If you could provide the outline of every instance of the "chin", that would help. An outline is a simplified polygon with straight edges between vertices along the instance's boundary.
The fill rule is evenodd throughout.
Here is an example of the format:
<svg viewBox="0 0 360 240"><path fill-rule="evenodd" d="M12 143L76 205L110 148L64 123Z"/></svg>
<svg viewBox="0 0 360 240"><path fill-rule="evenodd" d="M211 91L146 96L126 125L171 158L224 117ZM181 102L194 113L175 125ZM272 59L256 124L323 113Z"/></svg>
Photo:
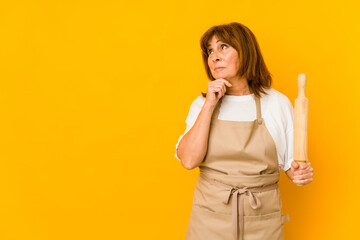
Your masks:
<svg viewBox="0 0 360 240"><path fill-rule="evenodd" d="M212 75L216 78L215 79L221 78L225 78L226 76L222 74L214 74Z"/></svg>

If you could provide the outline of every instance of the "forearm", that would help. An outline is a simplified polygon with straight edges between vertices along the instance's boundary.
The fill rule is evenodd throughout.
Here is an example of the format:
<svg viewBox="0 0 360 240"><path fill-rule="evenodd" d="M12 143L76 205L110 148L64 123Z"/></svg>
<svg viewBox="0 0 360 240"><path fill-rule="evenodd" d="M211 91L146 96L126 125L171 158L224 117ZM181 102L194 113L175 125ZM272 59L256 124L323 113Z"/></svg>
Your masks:
<svg viewBox="0 0 360 240"><path fill-rule="evenodd" d="M214 106L209 105L205 103L202 108L194 124L190 130L184 135L179 143L177 151L178 156L181 160L182 165L187 169L192 169L200 165L206 155L208 142L209 132L211 120L212 113L214 109Z"/></svg>

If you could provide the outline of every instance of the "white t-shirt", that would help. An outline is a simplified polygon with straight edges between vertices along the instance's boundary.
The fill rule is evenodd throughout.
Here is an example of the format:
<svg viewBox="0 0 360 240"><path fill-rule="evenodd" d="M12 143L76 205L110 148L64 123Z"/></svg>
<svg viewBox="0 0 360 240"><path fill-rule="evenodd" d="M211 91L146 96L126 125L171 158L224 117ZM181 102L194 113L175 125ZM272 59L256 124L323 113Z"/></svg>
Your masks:
<svg viewBox="0 0 360 240"><path fill-rule="evenodd" d="M287 96L272 88L265 91L269 94L267 95L261 94L260 102L261 106L261 114L264 120L266 126L275 143L277 151L279 166L279 172L282 168L286 172L291 166L293 159L294 129L293 125L294 117L294 110L292 105ZM256 106L254 94L240 96L226 95L222 96L222 102L219 113L218 119L222 120L241 121L252 121L256 119ZM205 102L205 98L201 94L192 102L186 121L186 129L183 135L180 136L176 145L176 151L182 137L192 128ZM175 156L180 162L180 160L175 150Z"/></svg>

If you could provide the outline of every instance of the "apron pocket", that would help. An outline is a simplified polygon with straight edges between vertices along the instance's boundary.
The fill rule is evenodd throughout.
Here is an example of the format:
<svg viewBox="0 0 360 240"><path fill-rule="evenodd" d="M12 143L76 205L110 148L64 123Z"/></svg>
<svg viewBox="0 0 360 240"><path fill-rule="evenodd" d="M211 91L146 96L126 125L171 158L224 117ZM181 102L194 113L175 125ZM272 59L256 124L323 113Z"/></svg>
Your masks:
<svg viewBox="0 0 360 240"><path fill-rule="evenodd" d="M213 212L204 207L196 205L193 205L187 230L185 240L209 240L228 239L233 240L232 229L232 216L230 215Z"/></svg>
<svg viewBox="0 0 360 240"><path fill-rule="evenodd" d="M215 213L215 211L211 208L201 204L195 203L194 202L193 207L200 208L198 209L206 211L208 212Z"/></svg>
<svg viewBox="0 0 360 240"><path fill-rule="evenodd" d="M281 211L277 211L272 213L262 215L252 216L244 216L244 240L248 239L257 240L262 240L266 239L277 240L284 239L283 226L283 219Z"/></svg>

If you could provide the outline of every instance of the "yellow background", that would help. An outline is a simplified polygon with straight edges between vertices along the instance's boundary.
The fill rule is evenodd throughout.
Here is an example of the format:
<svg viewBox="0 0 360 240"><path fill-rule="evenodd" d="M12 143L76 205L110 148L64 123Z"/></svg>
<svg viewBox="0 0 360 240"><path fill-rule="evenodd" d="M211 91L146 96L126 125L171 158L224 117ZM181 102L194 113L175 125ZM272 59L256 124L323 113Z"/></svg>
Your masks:
<svg viewBox="0 0 360 240"><path fill-rule="evenodd" d="M174 156L176 142L185 129L185 121L191 102L206 90L207 80L201 59L199 41L201 35L211 26L236 21L243 23L253 31L258 40L266 63L274 79L273 87L287 96L293 104L297 94L297 75L305 72L308 81L306 94L309 100L309 159L314 169L314 181L309 185L297 188L282 171L280 181L284 213L289 213L291 221L285 225L285 239L358 239L357 223L360 212L359 201L359 96L360 79L359 66L360 47L358 2L354 1L209 1L182 0L177 2L165 1L26 1L2 0L0 4L0 191L0 240L91 239L184 239L198 170L187 171Z"/></svg>

